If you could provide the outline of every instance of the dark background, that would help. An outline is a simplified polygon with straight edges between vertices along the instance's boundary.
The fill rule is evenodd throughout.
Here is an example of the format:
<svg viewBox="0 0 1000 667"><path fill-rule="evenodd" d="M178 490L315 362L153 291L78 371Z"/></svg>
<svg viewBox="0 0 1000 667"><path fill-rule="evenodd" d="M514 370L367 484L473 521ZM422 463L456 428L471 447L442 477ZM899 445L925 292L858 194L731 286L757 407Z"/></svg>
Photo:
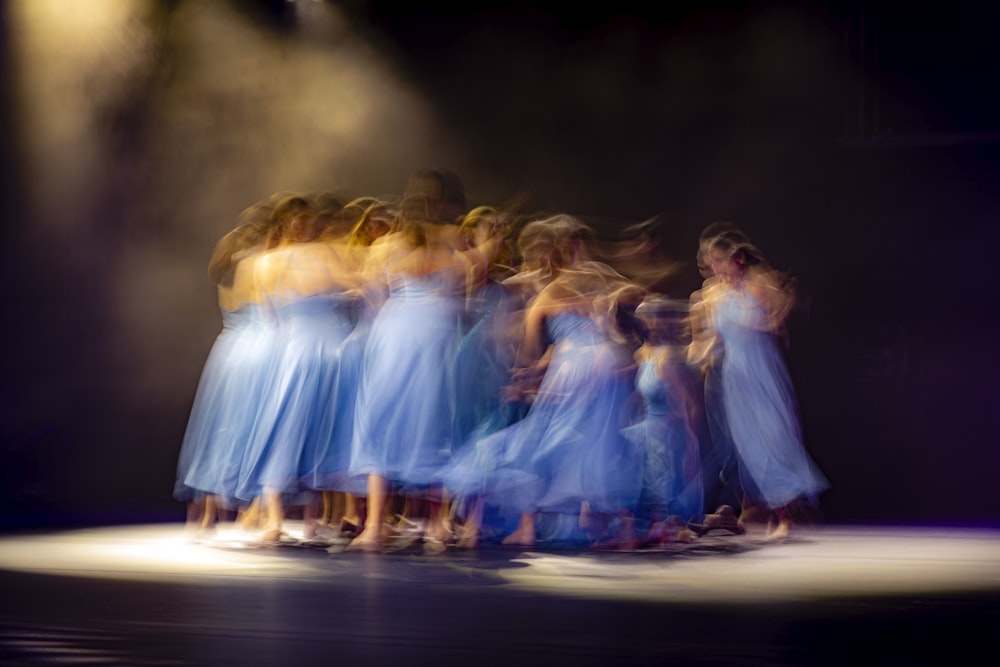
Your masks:
<svg viewBox="0 0 1000 667"><path fill-rule="evenodd" d="M701 227L716 219L731 219L746 230L773 264L797 275L804 300L795 320L789 359L799 393L808 449L833 485L821 502L827 521L995 524L1000 520L1000 396L994 322L1000 172L999 9L980 3L666 3L666 9L625 2L567 10L554 3L478 3L463 12L430 3L274 1L196 3L178 0L120 15L103 34L78 17L44 40L57 18L16 0L0 5L0 87L4 297L3 413L0 417L0 527L17 528L64 523L181 519L184 509L171 498L175 463L199 373L220 323L205 265L213 244L244 207L279 190L381 194L401 191L406 175L419 167L447 167L463 176L471 202L496 204L521 191L546 206L598 220L606 230L661 215L664 248L688 270L675 295L685 298L696 281L692 259Z"/></svg>

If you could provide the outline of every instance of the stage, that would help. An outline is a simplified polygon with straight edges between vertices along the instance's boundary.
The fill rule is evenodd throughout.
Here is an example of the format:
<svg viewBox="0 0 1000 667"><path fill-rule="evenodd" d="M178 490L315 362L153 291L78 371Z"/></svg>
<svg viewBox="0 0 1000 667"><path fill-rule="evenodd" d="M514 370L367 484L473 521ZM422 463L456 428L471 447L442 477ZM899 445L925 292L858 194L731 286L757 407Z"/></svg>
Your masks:
<svg viewBox="0 0 1000 667"><path fill-rule="evenodd" d="M930 527L814 526L799 529L790 540L769 543L757 535L710 535L694 543L629 553L597 552L555 545L516 550L486 543L476 551L427 552L419 542L386 553L343 552L343 543L259 547L248 534L227 523L209 541L195 541L180 524L156 524L10 534L0 538L0 665L124 665L447 664L644 665L944 664L995 653L993 630L1000 621L1000 531ZM293 536L302 524L290 523Z"/></svg>

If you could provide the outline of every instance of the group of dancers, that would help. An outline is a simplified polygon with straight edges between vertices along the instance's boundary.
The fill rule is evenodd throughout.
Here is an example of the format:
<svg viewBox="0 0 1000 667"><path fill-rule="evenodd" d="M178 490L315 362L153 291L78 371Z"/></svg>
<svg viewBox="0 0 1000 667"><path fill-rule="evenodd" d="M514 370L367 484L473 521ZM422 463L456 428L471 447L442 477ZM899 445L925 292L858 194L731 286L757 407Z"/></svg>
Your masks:
<svg viewBox="0 0 1000 667"><path fill-rule="evenodd" d="M179 458L175 497L188 503L190 523L211 531L222 509L243 511L241 519L263 544L284 541L288 509L301 510L306 541L352 537L347 549L381 550L405 527L417 526L426 549L473 548L484 539L528 547L539 541L584 539L594 546L623 549L695 538L711 525L742 532L751 516L762 517L773 539L790 533L792 503L815 500L827 483L804 449L793 386L784 362L781 338L795 295L785 275L771 268L743 231L724 223L705 228L697 254L705 283L687 299L670 298L590 253L591 228L566 214L527 216L484 205L468 211L445 171L416 173L401 199L363 197L344 203L331 196L280 194L246 209L239 224L218 242L208 272L217 285L223 325L202 371ZM739 473L727 480L738 495L739 516L728 506L706 515L706 480L714 480L729 458Z"/></svg>

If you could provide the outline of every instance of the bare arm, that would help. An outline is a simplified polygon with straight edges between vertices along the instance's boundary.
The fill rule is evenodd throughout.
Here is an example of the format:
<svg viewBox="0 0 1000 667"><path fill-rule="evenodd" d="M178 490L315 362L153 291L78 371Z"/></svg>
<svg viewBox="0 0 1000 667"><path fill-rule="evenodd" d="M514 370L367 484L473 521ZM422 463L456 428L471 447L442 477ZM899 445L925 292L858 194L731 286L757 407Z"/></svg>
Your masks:
<svg viewBox="0 0 1000 667"><path fill-rule="evenodd" d="M765 330L775 333L780 333L794 304L794 295L787 287L779 283L776 276L770 273L755 273L747 283L747 287L764 309L766 314Z"/></svg>
<svg viewBox="0 0 1000 667"><path fill-rule="evenodd" d="M712 360L713 352L716 342L716 334L711 323L712 314L711 305L712 294L714 289L712 284L707 284L703 289L693 293L690 302L689 317L692 340L688 348L688 363L698 367L704 372Z"/></svg>

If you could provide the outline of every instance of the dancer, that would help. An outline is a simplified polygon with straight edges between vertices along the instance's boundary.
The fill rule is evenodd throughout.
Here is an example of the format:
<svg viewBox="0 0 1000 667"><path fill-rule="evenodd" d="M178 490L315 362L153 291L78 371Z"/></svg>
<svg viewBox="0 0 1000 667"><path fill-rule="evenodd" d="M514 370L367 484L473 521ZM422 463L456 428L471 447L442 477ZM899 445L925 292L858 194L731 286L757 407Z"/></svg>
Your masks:
<svg viewBox="0 0 1000 667"><path fill-rule="evenodd" d="M793 303L793 294L783 276L769 267L761 254L740 232L723 232L706 242L706 257L713 275L702 292L698 306L707 314L708 331L700 332L700 344L709 348L716 342L722 346L721 393L726 423L740 461L740 471L745 497L744 514L753 506L763 506L770 514L768 538L778 539L787 536L792 528L787 506L800 499L813 500L829 485L808 456L803 445L795 394L778 339Z"/></svg>
<svg viewBox="0 0 1000 667"><path fill-rule="evenodd" d="M706 507L717 508L705 517L704 530L723 529L737 533L744 532L732 506L740 506L742 495L739 477L739 464L724 412L721 376L723 349L721 341L707 333L711 328L703 294L715 288L716 282L708 258L708 245L717 236L723 233L735 240L748 241L744 233L729 221L717 221L706 226L700 234L696 260L698 270L703 280L701 289L692 293L689 300L689 323L691 342L688 348L688 364L701 370L702 383L700 417L694 422L698 428L702 451L703 477Z"/></svg>
<svg viewBox="0 0 1000 667"><path fill-rule="evenodd" d="M643 543L658 543L676 539L690 539L694 534L683 530L690 521L700 521L703 510L703 490L699 444L691 425L694 414L696 378L686 359L686 306L659 295L649 295L635 310L643 325L643 345L634 353L637 364L636 389L643 406L641 420L622 431L638 448L644 459L642 495L640 501L640 515L649 525Z"/></svg>
<svg viewBox="0 0 1000 667"><path fill-rule="evenodd" d="M513 366L517 348L507 335L514 316L515 296L501 281L513 270L494 257L486 269L470 271L468 275L467 295L460 319L461 339L454 363L453 402L454 406L453 451L463 446L473 431L487 422L495 421L502 409L502 392L508 378L508 369ZM468 249L484 243L505 228L504 221L499 211L493 207L483 206L472 210L462 221L461 230L466 236Z"/></svg>
<svg viewBox="0 0 1000 667"><path fill-rule="evenodd" d="M517 375L511 393L523 400L530 394L530 409L523 419L478 441L441 472L447 488L471 501L459 546L475 547L485 505L497 506L502 514L516 514L518 524L503 543L530 546L537 541L536 518L540 511L574 515L589 529L598 517L617 516L623 519L621 537L631 530L631 512L639 491L640 463L628 441L620 434L632 385L630 350L614 338L611 300L607 296L621 285L609 283L610 269L594 271L579 261L582 223L567 216L558 216L525 232L551 251L543 263L553 276L533 300L525 315L524 338L519 354L519 364L536 366L535 372ZM533 380L541 375L540 386Z"/></svg>
<svg viewBox="0 0 1000 667"><path fill-rule="evenodd" d="M259 294L253 285L253 261L264 248L268 238L270 209L262 203L248 208L241 216L244 222L224 236L217 244L209 265L209 275L216 283L223 328L216 339L204 365L180 452L175 497L189 503L188 522L203 537L211 533L217 521L219 509L235 504L239 468L270 369L270 357L266 355L266 323Z"/></svg>
<svg viewBox="0 0 1000 667"><path fill-rule="evenodd" d="M312 203L302 197L293 195L279 202L273 214L280 244L257 261L255 278L277 321L277 333L272 343L277 367L267 398L258 415L241 471L239 492L243 499L263 495L266 519L261 541L268 543L282 541L285 497L304 492L299 501L305 506L305 539L315 537L318 525L319 505L315 490L324 488L335 474L346 474L348 459L347 439L337 433L351 418L343 405L350 404L338 379L340 348L351 331L350 291L361 285L330 243L316 241L319 232Z"/></svg>
<svg viewBox="0 0 1000 667"><path fill-rule="evenodd" d="M375 197L363 196L352 200L344 206L344 218L351 226L346 245L346 258L350 269L361 275L368 260L371 248L380 244L380 239L390 232L394 221L394 212L391 203ZM370 327L382 299L381 295L376 299L366 298L365 290L361 289L353 300L353 312L354 327L341 349L339 378L342 385L352 388L348 397L352 404L347 408L352 416L350 440L353 440L353 416L358 385L361 376L363 355ZM325 523L335 528L342 536L355 537L362 525L366 485L363 481L349 475L335 490L324 491L324 514Z"/></svg>
<svg viewBox="0 0 1000 667"><path fill-rule="evenodd" d="M403 201L398 230L385 237L370 257L364 273L370 280L369 292L376 299L386 296L373 321L368 334L357 398L350 471L367 479L368 504L364 527L349 548L369 550L381 548L385 536L384 512L391 483L399 486L405 495L414 498L424 495L431 506L424 538L442 545L448 534L440 509L440 492L432 477L446 461L452 438L451 365L458 343L458 316L463 302L468 272L477 264L485 265L497 242L493 239L469 251L457 251L434 232L434 228L420 212L421 202Z"/></svg>

